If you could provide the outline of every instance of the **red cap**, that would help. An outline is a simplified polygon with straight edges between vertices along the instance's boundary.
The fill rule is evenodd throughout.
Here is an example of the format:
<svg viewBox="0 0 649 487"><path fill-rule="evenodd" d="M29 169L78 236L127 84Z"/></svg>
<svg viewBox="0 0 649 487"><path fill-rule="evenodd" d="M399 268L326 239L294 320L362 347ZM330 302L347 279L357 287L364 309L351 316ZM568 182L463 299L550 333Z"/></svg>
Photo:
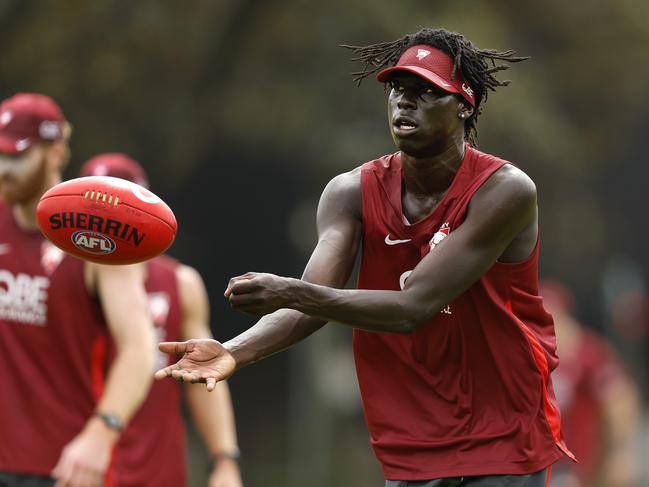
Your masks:
<svg viewBox="0 0 649 487"><path fill-rule="evenodd" d="M80 168L80 177L91 176L108 176L122 178L136 183L144 187L148 187L148 181L147 174L139 163L122 153L103 153L93 157L89 160Z"/></svg>
<svg viewBox="0 0 649 487"><path fill-rule="evenodd" d="M453 60L446 53L427 45L418 45L409 48L402 54L396 65L382 70L377 75L377 80L386 83L395 72L402 71L413 73L427 80L447 92L459 94L475 107L475 97L473 89L462 77L460 71L456 70L455 77L451 79L454 66Z"/></svg>
<svg viewBox="0 0 649 487"><path fill-rule="evenodd" d="M31 93L20 93L3 101L0 105L0 153L17 154L27 149L34 143L40 141L53 141L63 138L64 118L61 109L50 97L41 94Z"/></svg>

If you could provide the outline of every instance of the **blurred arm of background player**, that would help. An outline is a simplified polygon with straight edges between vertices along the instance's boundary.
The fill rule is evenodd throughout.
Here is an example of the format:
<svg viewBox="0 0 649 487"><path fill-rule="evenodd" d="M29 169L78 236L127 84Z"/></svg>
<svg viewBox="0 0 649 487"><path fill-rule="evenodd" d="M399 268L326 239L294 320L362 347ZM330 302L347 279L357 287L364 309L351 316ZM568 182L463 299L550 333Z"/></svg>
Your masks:
<svg viewBox="0 0 649 487"><path fill-rule="evenodd" d="M608 440L602 470L602 477L604 484L609 487L635 487L639 474L637 462L638 458L638 448L637 437L640 426L640 401L638 389L629 377L623 372L610 381L601 392L602 406L605 418L605 431Z"/></svg>
<svg viewBox="0 0 649 487"><path fill-rule="evenodd" d="M639 390L635 382L625 369L624 365L609 340L582 324L576 316L575 298L570 289L561 282L549 280L541 280L539 287L546 308L554 317L558 351L561 361L553 376L559 392L558 397L562 413L562 421L566 426L566 440L574 449L580 463L563 462L557 466L557 473L567 470L570 481L565 480L565 485L604 485L608 487L635 487L639 479L639 451L640 403Z"/></svg>
<svg viewBox="0 0 649 487"><path fill-rule="evenodd" d="M154 344L153 325L149 315L144 287L145 269L143 265L115 266L106 266L87 263L85 270L86 284L91 294L97 295L101 302L104 315L117 350L116 358L109 370L103 394L95 411L116 416L124 427L145 398L150 386L150 372L154 365ZM53 471L53 476L58 479L57 487L93 486L103 485L104 476L110 462L112 449L119 437L119 432L108 427L99 416L91 416L83 429L63 450L58 462Z"/></svg>
<svg viewBox="0 0 649 487"><path fill-rule="evenodd" d="M195 426L205 442L214 465L209 478L209 487L241 487L242 483L237 459L238 451L234 415L228 385L224 381L217 384L213 392L209 392L203 387L189 385L185 387L187 400ZM178 267L176 274L180 296L183 320L181 326L181 339L200 338L212 339L212 335L208 325L209 321L209 303L207 293L201 276L194 268L183 265Z"/></svg>

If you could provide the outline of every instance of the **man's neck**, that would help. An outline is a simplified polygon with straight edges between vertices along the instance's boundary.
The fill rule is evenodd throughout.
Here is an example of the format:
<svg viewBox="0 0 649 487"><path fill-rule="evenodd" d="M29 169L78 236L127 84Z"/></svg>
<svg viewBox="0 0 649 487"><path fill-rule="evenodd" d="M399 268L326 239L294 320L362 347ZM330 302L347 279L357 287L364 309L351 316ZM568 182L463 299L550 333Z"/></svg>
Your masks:
<svg viewBox="0 0 649 487"><path fill-rule="evenodd" d="M61 178L60 174L51 174L45 181L42 190L38 192L36 196L24 202L12 204L12 208L14 217L17 224L21 229L29 231L38 229L36 209L42 195L50 188L61 182Z"/></svg>
<svg viewBox="0 0 649 487"><path fill-rule="evenodd" d="M36 214L36 208L40 198L36 198L36 199L23 203L13 205L13 214L17 224L23 230L38 230Z"/></svg>
<svg viewBox="0 0 649 487"><path fill-rule="evenodd" d="M453 140L436 154L428 157L419 158L401 152L404 182L406 188L409 193L419 196L430 196L446 191L450 186L464 158L465 149L464 140Z"/></svg>

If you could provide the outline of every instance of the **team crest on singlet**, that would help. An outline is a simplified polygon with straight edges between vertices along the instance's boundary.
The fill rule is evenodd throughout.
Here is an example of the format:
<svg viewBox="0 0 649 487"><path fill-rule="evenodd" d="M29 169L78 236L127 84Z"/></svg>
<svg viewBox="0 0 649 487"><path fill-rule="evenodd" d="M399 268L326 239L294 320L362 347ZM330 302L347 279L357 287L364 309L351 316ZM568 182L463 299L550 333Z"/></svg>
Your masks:
<svg viewBox="0 0 649 487"><path fill-rule="evenodd" d="M167 341L166 325L169 314L171 301L169 295L165 292L153 292L147 294L148 302L149 314L154 324L155 342ZM165 367L171 363L170 358L168 354L159 351L156 345L155 350L155 368L157 369Z"/></svg>
<svg viewBox="0 0 649 487"><path fill-rule="evenodd" d="M444 239L449 235L450 231L450 226L449 222L445 222L438 230L433 236L429 242L430 249L431 251ZM452 315L451 307L448 305L439 312L443 314Z"/></svg>
<svg viewBox="0 0 649 487"><path fill-rule="evenodd" d="M41 246L41 265L48 275L51 275L58 267L65 255L63 251L58 248L48 241L46 239Z"/></svg>
<svg viewBox="0 0 649 487"><path fill-rule="evenodd" d="M430 249L431 251L445 238L449 235L450 231L450 226L449 222L445 222L433 235L429 242ZM407 270L400 275L399 280L399 285L401 290L403 290L405 286L406 281L413 271L411 270ZM449 315L453 314L449 304L440 311L441 314Z"/></svg>
<svg viewBox="0 0 649 487"><path fill-rule="evenodd" d="M448 222L445 222L433 236L429 242L430 250L432 250L445 238L449 235L450 231L450 226Z"/></svg>
<svg viewBox="0 0 649 487"><path fill-rule="evenodd" d="M148 294L148 303L149 313L156 327L163 327L166 323L169 314L170 306L170 296L165 292L153 292Z"/></svg>

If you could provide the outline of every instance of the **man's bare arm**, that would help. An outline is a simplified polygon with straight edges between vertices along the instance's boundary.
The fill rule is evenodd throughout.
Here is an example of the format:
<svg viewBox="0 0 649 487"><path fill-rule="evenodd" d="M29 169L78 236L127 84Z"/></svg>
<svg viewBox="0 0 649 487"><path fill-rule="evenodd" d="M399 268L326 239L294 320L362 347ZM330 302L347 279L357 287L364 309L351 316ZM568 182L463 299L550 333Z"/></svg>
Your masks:
<svg viewBox="0 0 649 487"><path fill-rule="evenodd" d="M144 287L145 273L145 266L140 264L128 266L96 266L96 283L97 291L110 332L117 349L117 355L109 370L104 392L96 410L116 415L125 425L137 410L148 393L151 381L150 372L153 368L155 344L152 323L148 309L147 298Z"/></svg>
<svg viewBox="0 0 649 487"><path fill-rule="evenodd" d="M153 327L149 317L144 286L144 266L105 266L88 264L86 268L86 281L91 292L96 292L100 299L106 321L117 348L117 355L109 370L105 390L96 408L98 412L116 416L125 426L146 396L149 389L154 361L154 346ZM74 486L103 486L103 478L110 461L112 448L119 436L119 432L111 428L96 416L91 416L77 436L65 446L51 475L58 480L57 485Z"/></svg>
<svg viewBox="0 0 649 487"><path fill-rule="evenodd" d="M419 263L408 278L402 291L362 290L336 289L327 286L265 274L250 274L235 278L229 289L231 301L236 308L246 312L262 314L278 308L290 308L324 320L333 320L356 327L373 331L410 332L436 314L475 282L507 251L518 245L521 235L526 235L524 258L530 254L536 241L537 228L536 191L532 181L521 171L510 166L500 170L473 197L466 220Z"/></svg>
<svg viewBox="0 0 649 487"><path fill-rule="evenodd" d="M317 216L318 242L306 267L301 281L334 288L342 288L350 277L361 240L361 204L360 167L351 172L340 175L333 179L324 190L319 203ZM281 309L271 314L263 317L256 325L224 344L236 360L238 367L244 366L287 348L307 337L325 324L326 320L312 317L295 310Z"/></svg>
<svg viewBox="0 0 649 487"><path fill-rule="evenodd" d="M222 345L214 340L192 340L181 343L161 343L159 349L168 353L184 354L179 362L158 371L155 375L156 379L170 377L189 382L205 382L209 391L213 390L217 382L227 378L237 369L285 349L307 337L324 325L326 321L316 317L312 317L295 310L281 309L262 318L251 328ZM361 238L361 211L360 168L338 176L326 186L319 204L317 219L318 241L301 279L317 285L339 288L345 285L351 274Z"/></svg>

